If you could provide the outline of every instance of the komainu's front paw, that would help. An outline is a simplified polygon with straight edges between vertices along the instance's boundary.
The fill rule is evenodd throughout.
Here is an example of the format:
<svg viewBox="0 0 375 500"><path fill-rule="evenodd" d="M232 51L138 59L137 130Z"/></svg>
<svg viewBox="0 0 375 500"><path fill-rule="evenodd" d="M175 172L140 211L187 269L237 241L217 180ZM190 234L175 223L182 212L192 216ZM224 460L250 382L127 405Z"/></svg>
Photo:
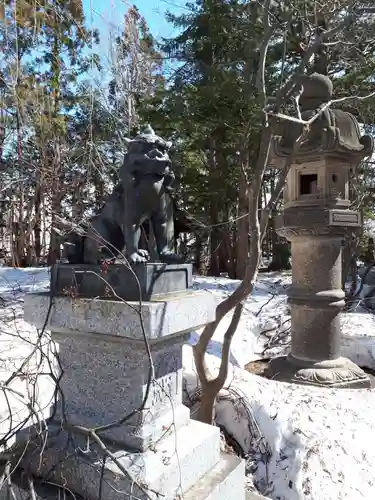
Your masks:
<svg viewBox="0 0 375 500"><path fill-rule="evenodd" d="M144 256L140 255L140 253L134 252L128 258L129 262L132 264L140 263L144 263L147 262L148 258Z"/></svg>
<svg viewBox="0 0 375 500"><path fill-rule="evenodd" d="M148 251L143 249L139 249L138 252L139 255L146 258L147 259L149 259L149 255Z"/></svg>

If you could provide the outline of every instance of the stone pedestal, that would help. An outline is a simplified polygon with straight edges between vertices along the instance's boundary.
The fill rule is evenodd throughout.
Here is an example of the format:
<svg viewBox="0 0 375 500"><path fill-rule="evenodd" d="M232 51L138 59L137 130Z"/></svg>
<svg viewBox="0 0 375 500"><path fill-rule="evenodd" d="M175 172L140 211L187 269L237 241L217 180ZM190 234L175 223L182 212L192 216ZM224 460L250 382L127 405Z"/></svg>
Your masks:
<svg viewBox="0 0 375 500"><path fill-rule="evenodd" d="M367 375L356 365L349 360L340 356L341 340L340 313L345 304L344 300L345 296L341 283L342 275L342 241L344 237L344 223L348 220L348 216L352 216L352 224L358 223L358 213L347 210L305 210L302 217L298 208L291 208L278 219L278 232L291 240L292 262L292 284L288 292L288 301L291 311L292 346L291 353L288 357L277 358L271 362L268 375L278 380L288 381L320 386L350 388L363 388L370 387L370 381ZM337 216L343 214L347 217L340 222ZM305 223L310 219L310 227Z"/></svg>
<svg viewBox="0 0 375 500"><path fill-rule="evenodd" d="M139 263L129 267L123 264L111 264L107 267L99 265L83 264L72 265L68 264L55 265L52 269L51 287L54 291L54 295L93 298L118 298L128 301L137 301L141 299L145 301L156 300L169 296L187 292L192 286L192 265L186 264Z"/></svg>
<svg viewBox="0 0 375 500"><path fill-rule="evenodd" d="M38 454L34 460L26 456L23 462L37 472L42 462L42 470L38 472L59 484L63 483L75 492L90 500L96 500L101 489L101 498L108 500L121 500L131 493L136 498L159 498L158 494L167 500L182 498L194 500L235 498L245 500L245 483L244 464L239 458L220 454L220 434L218 428L190 420L189 410L182 403L182 346L189 332L214 320L215 304L212 295L207 293L189 292L162 301L142 302L143 328L141 325L139 303L64 297L55 297L49 319L48 327L59 349L61 365L63 370L61 385L64 402L60 398L56 414L50 425L50 438L41 462ZM119 423L98 432L113 454L103 463L103 454L97 445L73 430L73 439L67 439L66 429L61 433L61 419L62 411L70 424L93 428ZM43 326L49 306L49 294L31 294L25 298L25 319L37 327ZM154 377L149 384L150 361L146 346L145 337L148 341L154 368ZM120 420L134 410L141 407L146 393L148 397L142 409L124 422ZM124 474L112 459L117 458L130 474Z"/></svg>

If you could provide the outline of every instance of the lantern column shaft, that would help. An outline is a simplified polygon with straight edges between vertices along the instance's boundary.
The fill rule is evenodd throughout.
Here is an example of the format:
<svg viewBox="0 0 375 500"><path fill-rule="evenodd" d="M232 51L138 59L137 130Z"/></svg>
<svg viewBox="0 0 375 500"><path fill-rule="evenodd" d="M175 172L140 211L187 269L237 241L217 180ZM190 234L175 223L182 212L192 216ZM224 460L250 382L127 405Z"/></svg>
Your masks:
<svg viewBox="0 0 375 500"><path fill-rule="evenodd" d="M292 346L290 356L277 358L270 362L267 377L282 381L326 387L349 388L370 388L370 379L362 369L348 359L340 357L341 337L340 313L345 304L345 294L341 286L342 251L342 243L345 233L345 225L340 219L350 220L354 229L360 225L359 213L349 210L317 208L301 211L301 207L295 206L285 211L277 221L278 233L291 241L292 261L292 284L288 292L288 301L291 311Z"/></svg>
<svg viewBox="0 0 375 500"><path fill-rule="evenodd" d="M305 236L292 238L292 250L293 272L292 285L288 293L288 301L291 307L292 345L291 355L296 359L316 362L335 359L340 356L340 340L341 334L339 314L344 305L344 299L345 295L341 288L341 239L321 236L310 238Z"/></svg>

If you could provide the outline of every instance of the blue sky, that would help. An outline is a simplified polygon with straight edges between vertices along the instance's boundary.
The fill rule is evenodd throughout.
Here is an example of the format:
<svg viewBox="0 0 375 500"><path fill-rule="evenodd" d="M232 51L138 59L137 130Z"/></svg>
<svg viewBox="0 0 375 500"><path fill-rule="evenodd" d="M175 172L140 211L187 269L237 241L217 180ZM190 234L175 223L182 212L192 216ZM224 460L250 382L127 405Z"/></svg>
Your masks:
<svg viewBox="0 0 375 500"><path fill-rule="evenodd" d="M108 45L108 35L111 29L122 24L124 14L130 5L136 5L141 13L145 18L153 35L157 39L164 37L168 38L175 33L174 27L165 20L165 12L168 10L177 14L186 12L184 6L185 0L132 0L128 1L124 0L83 0L87 23L92 24L101 31L101 52L106 54Z"/></svg>
<svg viewBox="0 0 375 500"><path fill-rule="evenodd" d="M143 16L144 16L152 34L158 41L163 37L168 38L176 34L176 30L165 18L166 10L178 15L187 11L184 0L83 0L83 4L88 28L92 26L99 30L100 34L100 43L99 47L94 47L94 52L100 55L102 64L105 68L110 66L110 33L118 33L123 26L124 16L129 6L136 5ZM100 76L96 70L90 74L94 81L102 87L107 83L106 75L106 71L102 72ZM163 68L167 74L175 65L171 63Z"/></svg>

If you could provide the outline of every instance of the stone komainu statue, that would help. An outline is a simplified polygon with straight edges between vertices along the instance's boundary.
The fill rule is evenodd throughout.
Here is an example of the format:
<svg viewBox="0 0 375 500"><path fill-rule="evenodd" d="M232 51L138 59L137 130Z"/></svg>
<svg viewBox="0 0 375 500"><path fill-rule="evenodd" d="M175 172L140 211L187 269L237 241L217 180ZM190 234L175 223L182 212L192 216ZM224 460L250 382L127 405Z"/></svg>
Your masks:
<svg viewBox="0 0 375 500"><path fill-rule="evenodd" d="M173 252L174 240L173 201L170 195L174 178L171 161L168 154L171 144L155 134L151 127L147 126L144 132L133 139L127 139L128 150L120 170L120 181L106 201L102 209L88 224L85 236L74 235L69 241L67 255L70 264L96 264L106 258L110 258L121 252L125 254L130 263L146 262L148 258L148 251L139 248L141 232L141 224L150 219L153 229L158 253L161 261L167 263L178 263L181 259Z"/></svg>

